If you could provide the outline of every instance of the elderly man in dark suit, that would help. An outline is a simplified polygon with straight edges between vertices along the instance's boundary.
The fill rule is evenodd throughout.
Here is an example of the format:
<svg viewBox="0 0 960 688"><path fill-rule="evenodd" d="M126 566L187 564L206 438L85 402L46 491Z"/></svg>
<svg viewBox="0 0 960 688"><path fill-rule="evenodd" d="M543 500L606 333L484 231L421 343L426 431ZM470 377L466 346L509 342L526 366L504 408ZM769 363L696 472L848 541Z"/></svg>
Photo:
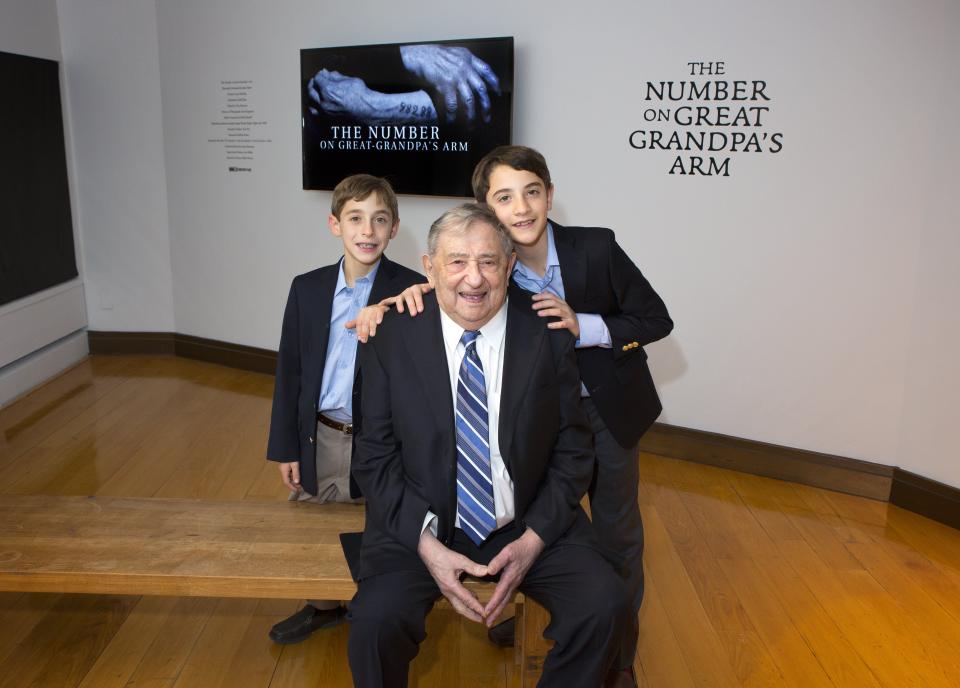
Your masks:
<svg viewBox="0 0 960 688"><path fill-rule="evenodd" d="M572 335L563 330L550 330L532 309L531 294L509 284L514 258L511 239L486 206L471 203L451 210L431 226L424 266L435 292L424 297L424 311L416 319L393 316L374 341L360 347L362 420L356 440L353 475L367 499L367 518L360 555L358 592L349 607L351 669L357 686L406 686L408 666L425 636L425 615L441 594L465 617L492 626L517 588L542 604L552 616L545 635L556 642L545 663L540 686L600 686L613 661L630 611L622 580L598 550L593 532L579 503L591 480L593 461L589 424L582 411ZM460 584L463 575L500 577L495 591L485 607Z"/></svg>

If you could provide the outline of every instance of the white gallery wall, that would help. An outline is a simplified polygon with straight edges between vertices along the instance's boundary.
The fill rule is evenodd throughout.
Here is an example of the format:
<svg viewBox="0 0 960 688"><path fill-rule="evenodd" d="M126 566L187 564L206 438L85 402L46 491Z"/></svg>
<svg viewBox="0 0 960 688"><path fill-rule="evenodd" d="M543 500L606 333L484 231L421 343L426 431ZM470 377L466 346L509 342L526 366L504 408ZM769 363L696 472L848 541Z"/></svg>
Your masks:
<svg viewBox="0 0 960 688"><path fill-rule="evenodd" d="M102 331L175 331L169 230L163 144L155 2L151 0L96 0L79 2L59 0L59 17L62 28L62 49L71 109L77 177L78 211L85 248L84 267L90 329Z"/></svg>
<svg viewBox="0 0 960 688"><path fill-rule="evenodd" d="M266 3L219 0L60 0L59 11L78 172L87 299L92 329L168 331L275 349L290 277L339 257L339 243L325 229L330 193L301 190L299 49L312 47L507 35L515 37L514 140L545 152L557 185L553 217L561 223L608 225L667 302L677 326L671 338L647 347L666 410L661 420L672 424L889 464L960 487L960 470L950 422L960 403L960 339L956 173L960 142L952 121L960 106L955 67L960 61L960 7L953 0L820 2L505 2L435 4L424 0ZM647 82L692 80L687 63L724 61L724 80L764 80L769 100L759 132L783 136L779 153L729 153L729 176L670 175L677 152L631 148L631 131L682 127L646 122L644 112L678 105L648 101ZM262 126L250 173L230 173L213 124L225 104L221 81L250 80L249 102ZM402 196L400 234L387 252L394 258L415 267L429 223L457 199Z"/></svg>
<svg viewBox="0 0 960 688"><path fill-rule="evenodd" d="M88 350L84 329L87 323L79 241L75 246L80 276L67 282L0 306L0 407L85 357ZM3 0L0 4L0 51L56 61L62 59L56 0ZM66 139L68 174L71 186L71 200L74 207L74 233L77 240L76 193L69 126L67 126ZM2 102L2 107L16 107L17 94L5 93ZM61 93L64 104L64 122L69 122L68 102L61 78ZM4 228L0 226L0 241L4 235Z"/></svg>

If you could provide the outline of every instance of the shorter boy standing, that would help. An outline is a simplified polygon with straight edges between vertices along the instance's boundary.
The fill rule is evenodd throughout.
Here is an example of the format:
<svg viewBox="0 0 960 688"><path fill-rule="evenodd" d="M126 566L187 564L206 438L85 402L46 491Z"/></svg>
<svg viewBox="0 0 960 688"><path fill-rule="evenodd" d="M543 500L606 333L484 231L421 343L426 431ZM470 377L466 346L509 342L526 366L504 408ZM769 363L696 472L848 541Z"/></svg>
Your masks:
<svg viewBox="0 0 960 688"><path fill-rule="evenodd" d="M278 462L282 483L291 490L290 499L315 502L352 502L360 496L349 476L353 442L353 392L356 369L357 338L353 330L343 327L370 301L376 302L424 280L423 276L391 261L382 253L399 229L398 200L387 180L360 173L346 178L335 187L328 222L331 232L343 241L344 255L338 262L295 277L292 283L283 319L267 452L268 460ZM305 640L315 629L332 627L343 622L345 611L338 601L310 601L298 612L273 626L269 634L274 643L289 644Z"/></svg>

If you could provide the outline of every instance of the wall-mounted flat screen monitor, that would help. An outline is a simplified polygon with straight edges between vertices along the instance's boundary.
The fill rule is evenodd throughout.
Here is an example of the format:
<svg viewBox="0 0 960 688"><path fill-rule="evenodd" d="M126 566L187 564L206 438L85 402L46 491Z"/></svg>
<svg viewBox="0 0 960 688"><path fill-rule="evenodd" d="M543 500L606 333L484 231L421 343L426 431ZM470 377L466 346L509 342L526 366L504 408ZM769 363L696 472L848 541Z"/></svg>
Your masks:
<svg viewBox="0 0 960 688"><path fill-rule="evenodd" d="M398 193L446 196L472 196L470 178L475 164L494 147L511 143L513 76L513 37L306 49L301 52L303 188L329 190L350 173L367 173L388 178Z"/></svg>
<svg viewBox="0 0 960 688"><path fill-rule="evenodd" d="M0 52L0 91L3 95L3 104L0 108L0 131L4 141L0 161L0 305L14 301L75 278L78 274L74 247L59 80L59 64L54 61Z"/></svg>

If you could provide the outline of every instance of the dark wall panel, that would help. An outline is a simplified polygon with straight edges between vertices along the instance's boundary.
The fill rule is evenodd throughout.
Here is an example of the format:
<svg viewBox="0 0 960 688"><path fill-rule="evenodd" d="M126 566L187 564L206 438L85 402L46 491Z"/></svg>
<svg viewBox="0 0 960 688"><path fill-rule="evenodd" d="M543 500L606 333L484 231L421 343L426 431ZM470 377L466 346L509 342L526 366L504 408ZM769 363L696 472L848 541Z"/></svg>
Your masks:
<svg viewBox="0 0 960 688"><path fill-rule="evenodd" d="M0 136L3 142L0 148L0 305L7 303L70 280L78 275L73 238L59 81L58 62L0 52Z"/></svg>

